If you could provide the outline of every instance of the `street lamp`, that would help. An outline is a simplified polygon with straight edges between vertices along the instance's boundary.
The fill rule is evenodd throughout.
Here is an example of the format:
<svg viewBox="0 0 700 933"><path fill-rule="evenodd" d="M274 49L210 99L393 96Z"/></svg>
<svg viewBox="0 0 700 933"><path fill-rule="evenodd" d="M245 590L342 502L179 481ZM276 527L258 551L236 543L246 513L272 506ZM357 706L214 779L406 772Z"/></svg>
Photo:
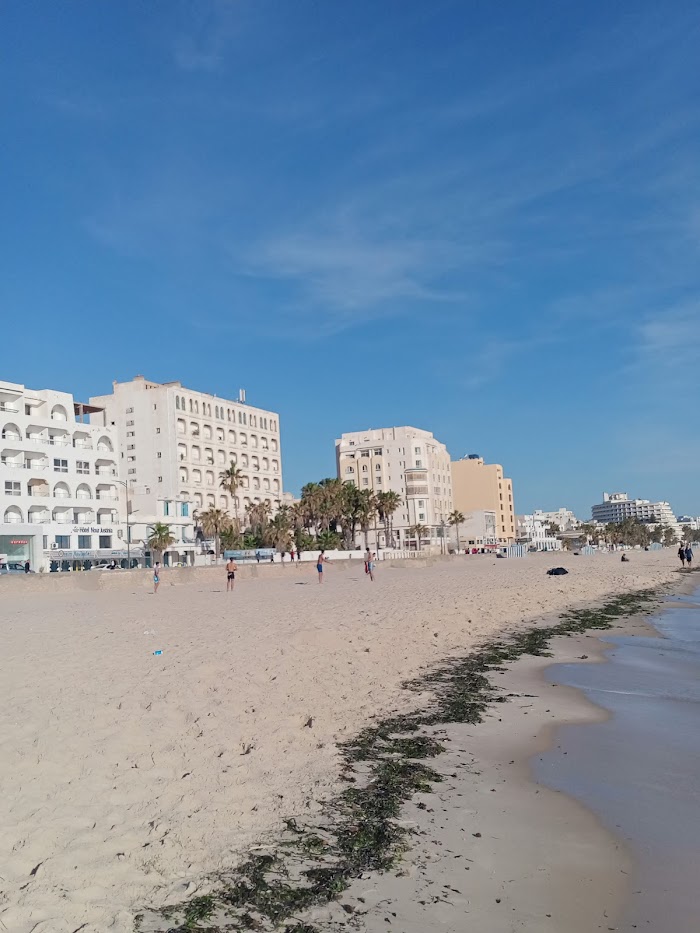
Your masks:
<svg viewBox="0 0 700 933"><path fill-rule="evenodd" d="M127 569L131 569L130 560L130 521L129 498L129 488L127 482L122 480L116 479L116 482L125 488L126 500L126 522L127 544Z"/></svg>

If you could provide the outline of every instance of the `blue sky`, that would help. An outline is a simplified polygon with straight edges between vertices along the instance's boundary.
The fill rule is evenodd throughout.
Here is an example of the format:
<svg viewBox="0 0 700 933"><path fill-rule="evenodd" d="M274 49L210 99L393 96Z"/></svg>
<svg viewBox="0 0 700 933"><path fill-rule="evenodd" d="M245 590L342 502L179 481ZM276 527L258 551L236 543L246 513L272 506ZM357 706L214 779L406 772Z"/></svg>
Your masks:
<svg viewBox="0 0 700 933"><path fill-rule="evenodd" d="M334 438L343 430L406 423L433 430L455 457L474 452L502 463L515 482L516 509L573 507L584 516L605 490L670 500L674 510L699 514L700 417L700 11L696 3L596 2L493 3L431 0L153 2L8 2L1 13L0 304L4 320L1 376L33 386L66 388L84 399L138 373L230 397L243 385L251 402L281 411L286 488L334 473Z"/></svg>

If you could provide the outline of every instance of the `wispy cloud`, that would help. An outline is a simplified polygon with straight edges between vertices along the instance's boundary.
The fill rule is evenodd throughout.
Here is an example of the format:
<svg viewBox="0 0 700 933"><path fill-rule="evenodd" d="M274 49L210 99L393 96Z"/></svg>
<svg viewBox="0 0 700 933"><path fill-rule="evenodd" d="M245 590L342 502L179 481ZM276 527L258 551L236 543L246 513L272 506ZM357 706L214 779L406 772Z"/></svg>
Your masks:
<svg viewBox="0 0 700 933"><path fill-rule="evenodd" d="M172 51L175 64L181 69L188 72L216 72L222 69L231 42L239 34L240 20L244 5L240 0L212 0L206 3L188 7L192 14L188 19L188 32L180 34L174 38Z"/></svg>

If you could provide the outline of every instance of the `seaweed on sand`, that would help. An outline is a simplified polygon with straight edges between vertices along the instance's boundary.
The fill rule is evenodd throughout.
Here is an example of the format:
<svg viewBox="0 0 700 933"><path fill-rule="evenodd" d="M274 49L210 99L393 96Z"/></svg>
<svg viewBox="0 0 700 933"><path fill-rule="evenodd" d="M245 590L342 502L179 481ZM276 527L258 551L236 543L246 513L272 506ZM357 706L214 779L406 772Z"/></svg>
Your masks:
<svg viewBox="0 0 700 933"><path fill-rule="evenodd" d="M622 617L650 611L658 597L658 590L648 589L620 595L600 607L566 611L555 625L531 629L487 644L463 658L450 659L405 685L408 690L432 694L427 708L372 724L341 746L344 778L353 783L325 806L321 825L301 824L292 818L270 847L272 854L253 854L242 864L216 877L215 892L150 915L150 929L178 933L223 933L227 931L283 931L287 933L320 933L300 916L307 910L338 898L353 880L369 872L391 870L407 848L412 830L398 821L402 806L417 793L429 793L442 776L424 762L439 755L445 749L428 730L450 723L479 723L490 704L508 699L491 681L488 675L525 654L544 656L554 636L568 636L594 629L607 629ZM143 915L139 915L136 929L142 929Z"/></svg>

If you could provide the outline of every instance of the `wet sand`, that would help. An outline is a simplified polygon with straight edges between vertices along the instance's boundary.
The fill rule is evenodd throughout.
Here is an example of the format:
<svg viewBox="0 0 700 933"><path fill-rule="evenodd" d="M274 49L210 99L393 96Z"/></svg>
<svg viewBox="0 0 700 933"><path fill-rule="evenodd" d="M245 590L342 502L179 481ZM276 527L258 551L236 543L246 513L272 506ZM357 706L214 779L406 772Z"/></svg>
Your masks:
<svg viewBox="0 0 700 933"><path fill-rule="evenodd" d="M478 931L482 933L587 933L614 928L629 895L632 862L622 843L585 807L565 794L534 783L531 762L554 744L555 728L564 722L585 724L607 720L609 714L585 700L579 691L547 684L544 673L552 664L551 658L524 656L508 667L505 673L490 676L511 696L508 702L491 707L484 722L474 726L456 726L436 733L449 749L432 764L446 779L430 794L420 795L403 810L402 818L415 828L412 846L397 874L374 876L355 882L338 904L317 911L308 918L320 931L355 928L370 933L389 930L413 933ZM556 661L567 662L587 655L587 664L602 660L602 646L595 636L554 639ZM349 925L347 907L353 910Z"/></svg>

